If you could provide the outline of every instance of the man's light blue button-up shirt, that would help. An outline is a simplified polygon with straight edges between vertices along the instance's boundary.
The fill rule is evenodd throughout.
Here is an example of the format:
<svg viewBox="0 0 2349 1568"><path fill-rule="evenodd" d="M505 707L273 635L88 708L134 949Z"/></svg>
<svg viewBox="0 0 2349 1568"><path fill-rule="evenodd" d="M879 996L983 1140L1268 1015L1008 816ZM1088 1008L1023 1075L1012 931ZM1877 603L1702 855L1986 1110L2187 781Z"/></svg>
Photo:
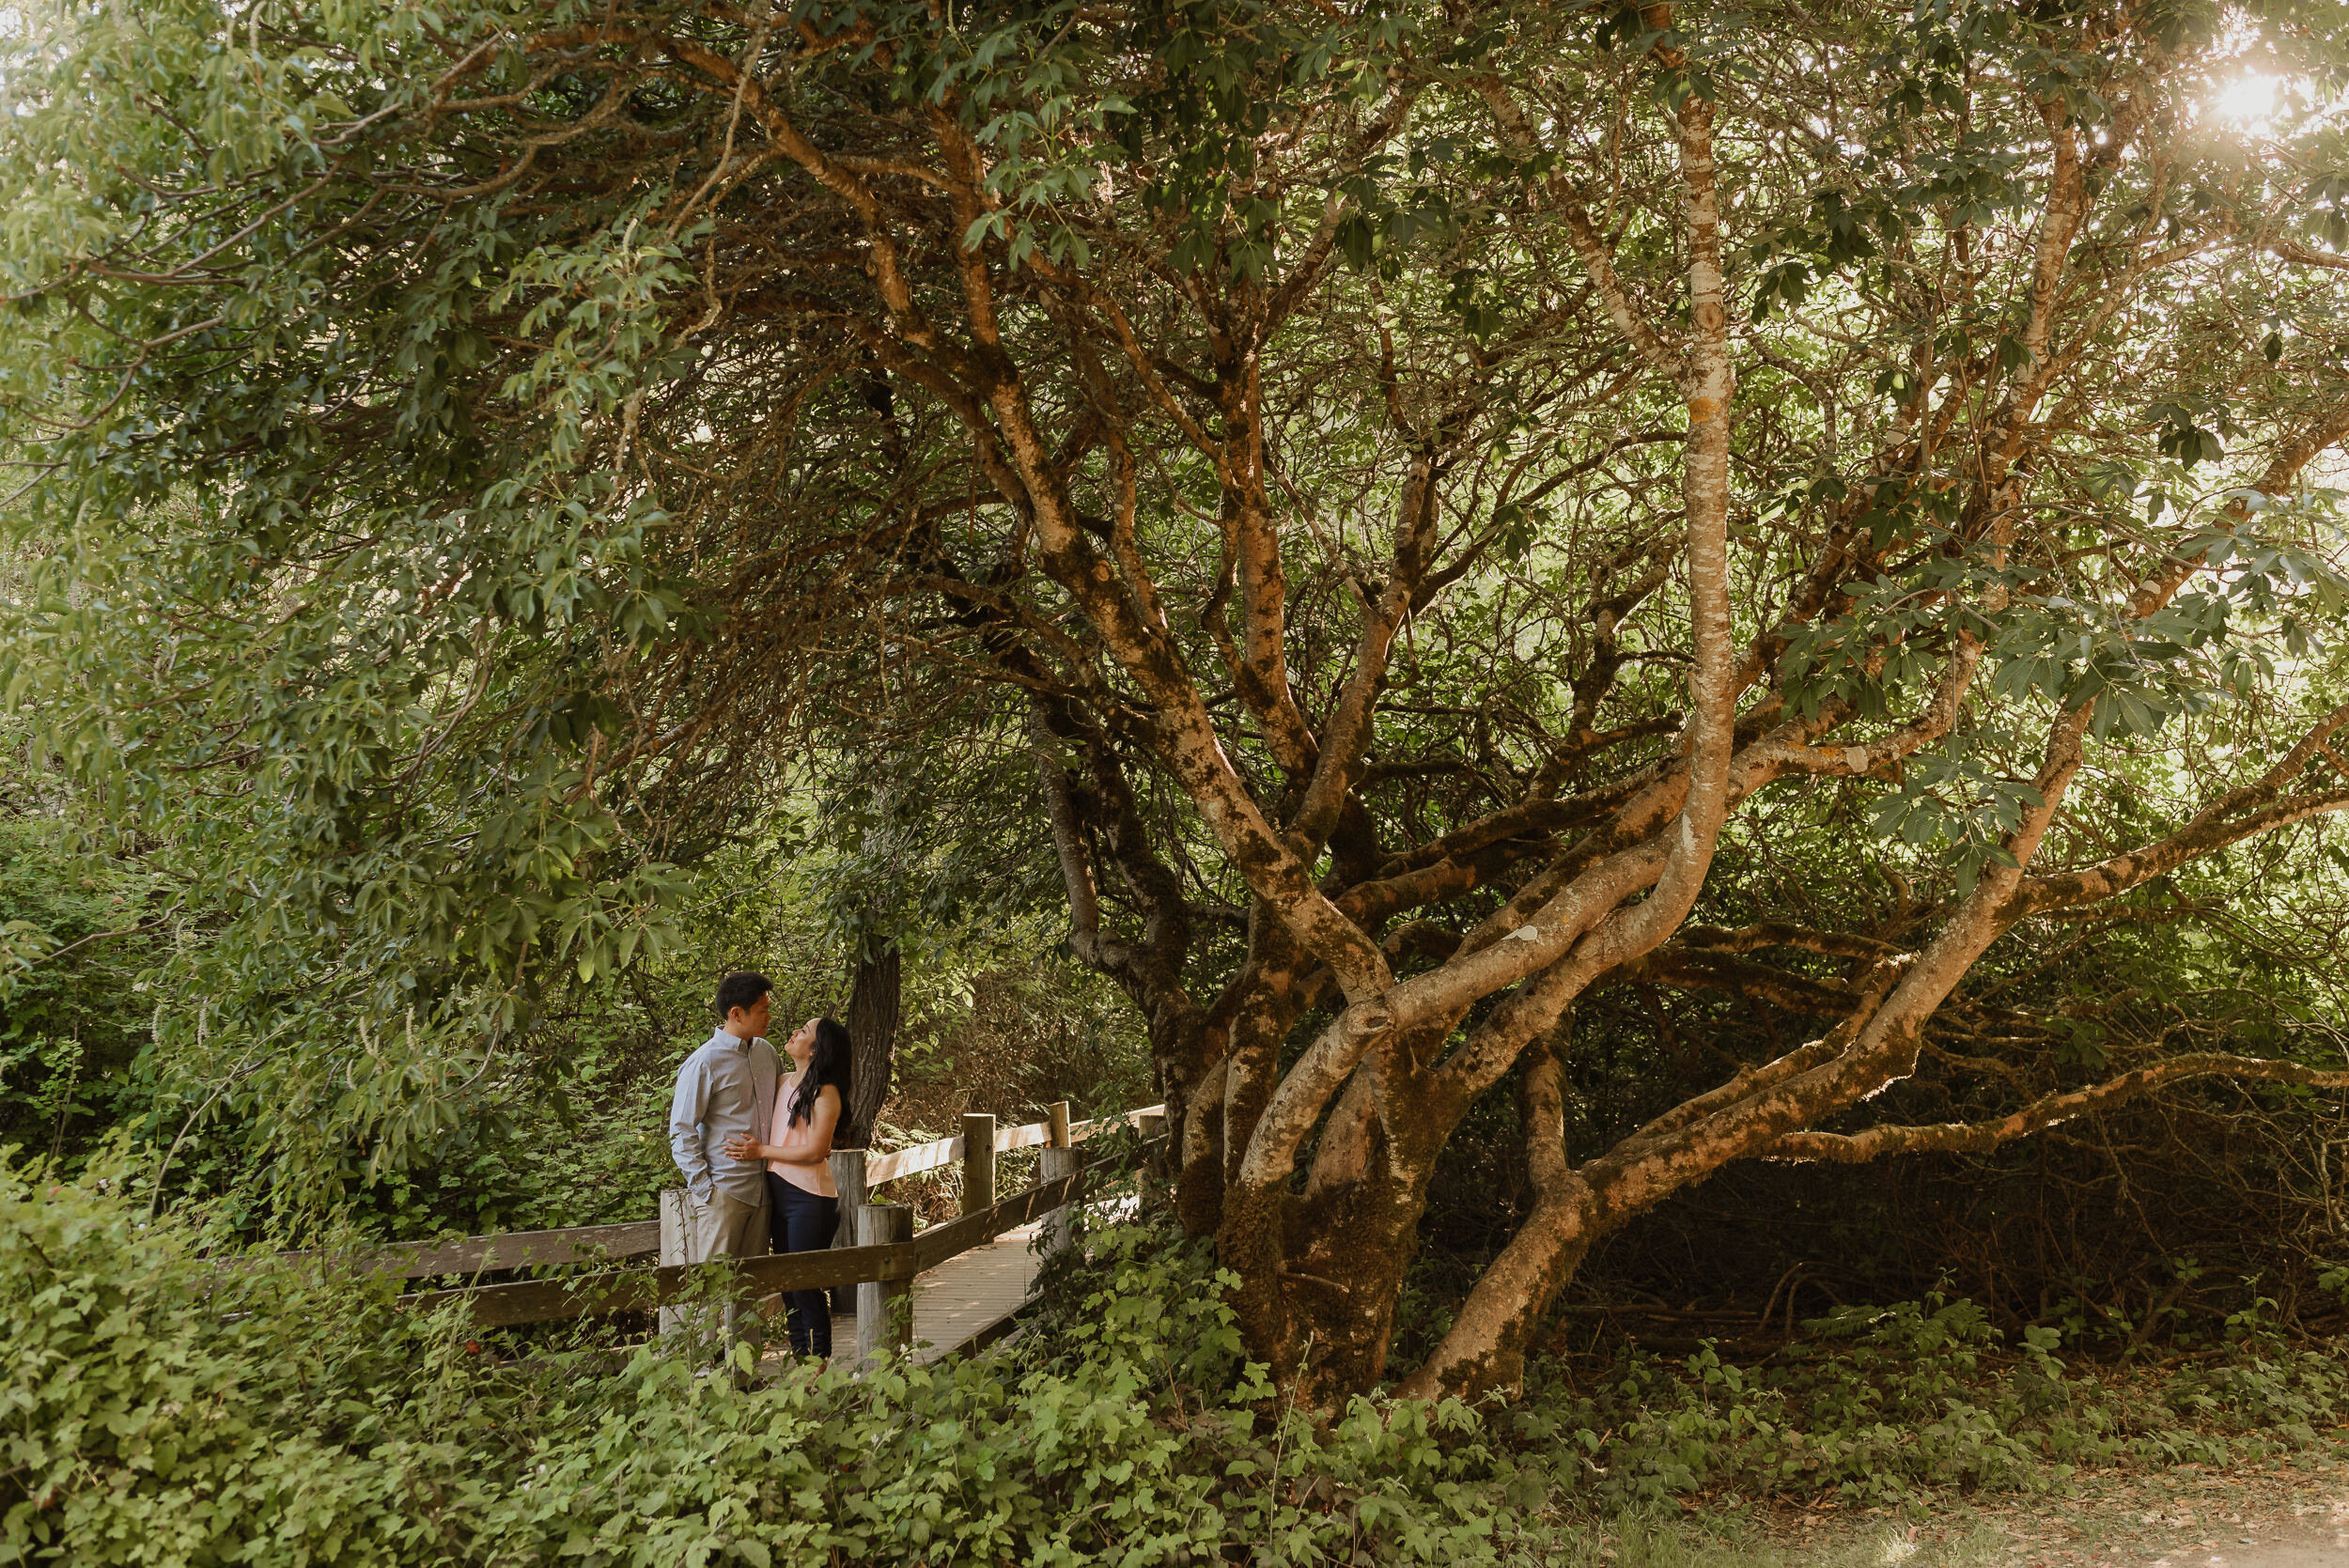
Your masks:
<svg viewBox="0 0 2349 1568"><path fill-rule="evenodd" d="M744 1042L722 1028L688 1057L680 1069L672 1104L669 1127L673 1157L693 1199L706 1202L714 1190L743 1203L765 1204L764 1162L734 1159L723 1153L725 1142L739 1134L768 1141L780 1074L779 1056L763 1036Z"/></svg>

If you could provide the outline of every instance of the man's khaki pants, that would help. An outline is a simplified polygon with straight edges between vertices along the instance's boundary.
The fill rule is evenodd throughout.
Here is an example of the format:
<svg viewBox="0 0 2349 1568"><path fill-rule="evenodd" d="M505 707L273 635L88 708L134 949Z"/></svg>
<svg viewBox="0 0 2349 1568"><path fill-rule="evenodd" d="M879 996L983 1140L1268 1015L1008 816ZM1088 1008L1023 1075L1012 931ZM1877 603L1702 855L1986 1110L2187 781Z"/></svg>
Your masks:
<svg viewBox="0 0 2349 1568"><path fill-rule="evenodd" d="M707 1202L688 1193L686 1221L686 1263L700 1264L722 1258L765 1257L770 1250L769 1213L762 1183L761 1201L754 1204L715 1190ZM743 1305L730 1299L720 1311L717 1321L729 1341Z"/></svg>
<svg viewBox="0 0 2349 1568"><path fill-rule="evenodd" d="M762 1187L760 1201L754 1204L715 1190L706 1202L689 1194L686 1263L698 1264L723 1257L743 1258L767 1256L770 1250L768 1210Z"/></svg>

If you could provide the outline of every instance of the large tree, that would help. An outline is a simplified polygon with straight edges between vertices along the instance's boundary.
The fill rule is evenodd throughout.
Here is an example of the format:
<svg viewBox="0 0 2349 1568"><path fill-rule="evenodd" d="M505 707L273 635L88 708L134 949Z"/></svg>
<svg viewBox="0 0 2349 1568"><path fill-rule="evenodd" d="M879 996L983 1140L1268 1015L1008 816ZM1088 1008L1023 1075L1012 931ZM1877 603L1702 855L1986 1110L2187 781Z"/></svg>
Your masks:
<svg viewBox="0 0 2349 1568"><path fill-rule="evenodd" d="M31 479L9 511L54 555L51 598L19 614L17 690L97 784L235 917L204 961L241 1007L200 1016L215 1073L292 1083L288 1038L319 1106L417 1138L526 1026L550 977L630 962L687 862L756 812L794 738L896 771L933 811L999 837L1011 812L1065 878L1072 946L1143 1010L1179 1145L1181 1215L1234 1269L1252 1349L1315 1398L1376 1382L1437 1157L1480 1096L1515 1085L1533 1205L1407 1389L1508 1386L1537 1318L1595 1240L1728 1161L1983 1147L2195 1075L2340 1086L2310 1061L2150 1048L2118 1075L2074 1068L1989 1122L1907 1126L1854 1110L1908 1075L1955 1008L1975 1071L2009 1072L1968 974L2010 933L2143 902L2186 861L2349 806L2329 493L2313 487L2349 428L2339 8L2144 4L1555 7L1468 3L581 5L266 7L176 0L54 15L13 70L2 399ZM1596 986L1727 993L1805 1027L1593 1158L1565 1157L1562 1019ZM1718 867L1795 808L1846 846L1852 883L1790 919L1752 855Z"/></svg>

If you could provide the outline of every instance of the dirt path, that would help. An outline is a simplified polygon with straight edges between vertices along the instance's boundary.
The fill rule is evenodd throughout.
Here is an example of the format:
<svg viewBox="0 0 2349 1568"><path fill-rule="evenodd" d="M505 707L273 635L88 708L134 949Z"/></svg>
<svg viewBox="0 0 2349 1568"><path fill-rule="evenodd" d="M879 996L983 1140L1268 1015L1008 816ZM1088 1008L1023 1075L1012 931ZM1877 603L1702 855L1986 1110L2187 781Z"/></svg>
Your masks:
<svg viewBox="0 0 2349 1568"><path fill-rule="evenodd" d="M1832 1508L1763 1514L1746 1541L1788 1562L1908 1568L2349 1568L2349 1464L2305 1457L2297 1462L2217 1472L2194 1465L2158 1473L2084 1474L2074 1496L1940 1502L1928 1507L1922 1519L1876 1509L1852 1515ZM1726 1548L1720 1560L1735 1561L1741 1550Z"/></svg>

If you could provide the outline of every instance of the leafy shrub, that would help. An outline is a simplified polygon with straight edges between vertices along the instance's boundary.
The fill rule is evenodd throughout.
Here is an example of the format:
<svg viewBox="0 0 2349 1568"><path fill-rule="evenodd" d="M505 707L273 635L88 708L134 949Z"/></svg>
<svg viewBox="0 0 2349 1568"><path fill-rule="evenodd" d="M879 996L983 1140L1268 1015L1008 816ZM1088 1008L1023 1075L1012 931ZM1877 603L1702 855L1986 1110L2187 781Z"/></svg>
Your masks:
<svg viewBox="0 0 2349 1568"><path fill-rule="evenodd" d="M1551 1561L1571 1543L1561 1517L1708 1491L1898 1498L1930 1486L2053 1488L2078 1464L2232 1462L2310 1442L2349 1409L2340 1361L2246 1332L2231 1356L2163 1374L2108 1381L2065 1368L2056 1329L2034 1328L2011 1351L1970 1302L1939 1300L1838 1312L1769 1366L1741 1369L1707 1348L1674 1369L1633 1354L1585 1392L1548 1384L1507 1411L1363 1399L1321 1420L1281 1406L1242 1350L1221 1279L1202 1250L1141 1224L1093 1230L1084 1259L1053 1264L1049 1311L1009 1354L863 1377L795 1368L754 1387L748 1342L720 1369L678 1349L594 1343L543 1354L394 1304L392 1283L257 1258L218 1267L197 1255L200 1230L146 1207L106 1176L39 1188L23 1171L0 1164L0 1308L11 1356L0 1406L0 1563L276 1568L577 1562L586 1568L846 1563L1482 1563Z"/></svg>
<svg viewBox="0 0 2349 1568"><path fill-rule="evenodd" d="M1645 1503L1697 1492L1801 1496L1828 1492L1865 1500L1903 1499L1931 1486L2032 1491L2059 1487L2081 1465L2243 1462L2319 1441L2317 1428L2349 1419L2349 1387L2340 1357L2245 1333L2223 1358L2162 1374L2104 1378L2072 1373L2054 1353L2063 1338L2058 1329L2028 1326L2012 1354L1974 1303L1936 1297L1882 1308L1846 1308L1806 1325L1812 1338L1781 1353L1782 1365L1743 1368L1723 1361L1710 1345L1673 1368L1632 1352L1582 1397L1554 1387L1511 1413L1518 1439L1568 1456L1557 1474L1574 1492L1611 1504Z"/></svg>
<svg viewBox="0 0 2349 1568"><path fill-rule="evenodd" d="M78 1160L110 1123L142 1121L158 1113L150 1063L141 1061L153 999L133 992L138 975L154 961L159 941L159 878L76 842L73 822L54 814L23 812L23 772L7 748L19 739L13 727L0 720L0 1135Z"/></svg>
<svg viewBox="0 0 2349 1568"><path fill-rule="evenodd" d="M389 1284L259 1260L220 1270L197 1257L192 1226L144 1220L142 1205L101 1179L36 1190L22 1172L0 1167L0 1285L13 1352L0 1421L0 1561L153 1566L577 1562L583 1565L861 1562L1185 1563L1222 1560L1476 1563L1539 1545L1510 1506L1540 1500L1540 1467L1519 1470L1480 1440L1477 1418L1465 1407L1358 1401L1328 1424L1269 1407L1262 1375L1242 1363L1230 1310L1203 1255L1143 1229L1100 1230L1060 1315L1026 1356L893 1370L867 1378L796 1373L756 1388L659 1347L606 1348L501 1362L451 1316L421 1317L393 1305Z"/></svg>
<svg viewBox="0 0 2349 1568"><path fill-rule="evenodd" d="M267 1543L262 1560L302 1565L383 1561L405 1532L413 1467L378 1462L379 1450L438 1424L459 1375L448 1333L386 1310L386 1288L289 1269L215 1271L194 1260L184 1227L140 1222L137 1208L120 1195L76 1185L36 1191L18 1172L0 1170L0 1291L12 1350L0 1429L0 1560L145 1564L227 1562Z"/></svg>

